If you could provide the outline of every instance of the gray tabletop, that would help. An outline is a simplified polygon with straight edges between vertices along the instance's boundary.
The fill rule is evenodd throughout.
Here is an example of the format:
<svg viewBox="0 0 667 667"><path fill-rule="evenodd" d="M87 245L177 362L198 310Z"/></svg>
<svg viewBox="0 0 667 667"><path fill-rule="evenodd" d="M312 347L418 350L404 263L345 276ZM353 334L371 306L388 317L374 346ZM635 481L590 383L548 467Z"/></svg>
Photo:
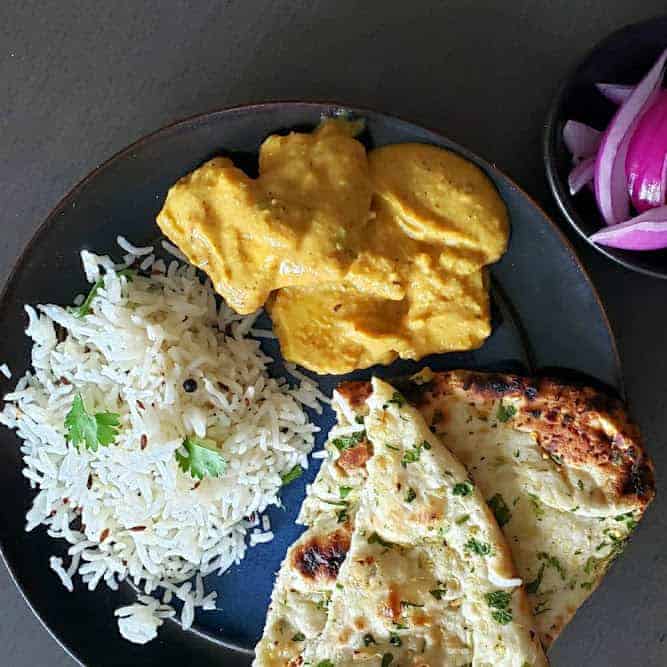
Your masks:
<svg viewBox="0 0 667 667"><path fill-rule="evenodd" d="M664 11L664 1L552 0L405 2L291 1L187 2L182 0L97 2L4 0L0 4L0 225L0 280L4 281L21 248L62 195L99 163L138 137L175 119L219 107L269 99L338 100L395 113L439 130L495 163L545 206L568 233L600 292L618 340L633 415L642 428L660 478L667 461L662 437L667 428L667 357L661 348L665 342L667 282L646 278L617 267L578 241L557 215L545 182L540 147L543 121L559 80L593 43L617 27ZM625 553L552 650L553 665L666 665L667 657L667 499L661 493ZM39 624L0 565L0 665L57 667L75 664ZM576 319L577 311L562 314Z"/></svg>

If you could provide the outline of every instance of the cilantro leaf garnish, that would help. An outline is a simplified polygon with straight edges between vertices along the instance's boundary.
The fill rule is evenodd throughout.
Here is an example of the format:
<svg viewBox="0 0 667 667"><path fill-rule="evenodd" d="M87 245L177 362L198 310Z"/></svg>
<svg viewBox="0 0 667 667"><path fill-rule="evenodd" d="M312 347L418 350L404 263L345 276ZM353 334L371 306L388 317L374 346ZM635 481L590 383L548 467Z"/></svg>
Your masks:
<svg viewBox="0 0 667 667"><path fill-rule="evenodd" d="M511 622L513 618L511 610L507 609L500 609L492 611L491 615L493 619L501 625L505 625Z"/></svg>
<svg viewBox="0 0 667 667"><path fill-rule="evenodd" d="M414 488L410 487L406 493L405 497L405 501L408 503L412 503L416 498L416 492Z"/></svg>
<svg viewBox="0 0 667 667"><path fill-rule="evenodd" d="M81 395L77 394L73 401L71 408L65 417L64 424L67 431L65 438L77 447L81 444L93 451L97 451L98 446L107 446L113 442L118 434L118 427L120 423L120 415L115 413L103 412L92 415L87 412Z"/></svg>
<svg viewBox="0 0 667 667"><path fill-rule="evenodd" d="M324 611L328 610L331 600L330 593L326 592L328 593L324 593L322 598L318 600L316 604L316 608Z"/></svg>
<svg viewBox="0 0 667 667"><path fill-rule="evenodd" d="M501 494L497 493L490 499L487 502L497 521L499 527L503 526L511 520L512 514L509 508L505 502Z"/></svg>
<svg viewBox="0 0 667 667"><path fill-rule="evenodd" d="M104 285L104 279L102 276L94 283L84 301L78 306L68 307L68 311L75 317L80 319L90 313L91 309L91 305L93 300L97 294L98 290ZM126 277L129 282L131 282L135 273L135 272L129 269L124 269L117 272L117 275Z"/></svg>
<svg viewBox="0 0 667 667"><path fill-rule="evenodd" d="M510 420L515 415L517 411L514 405L510 404L505 404L501 401L498 408L497 413L497 417L500 422L506 422Z"/></svg>
<svg viewBox="0 0 667 667"><path fill-rule="evenodd" d="M339 451L343 451L352 447L360 442L366 438L366 430L362 430L352 434L348 436L343 436L333 439L332 443Z"/></svg>
<svg viewBox="0 0 667 667"><path fill-rule="evenodd" d="M187 450L187 456L176 451L176 458L179 466L183 472L189 472L191 476L201 480L204 476L218 477L225 473L227 466L227 461L216 448L215 444L212 440L198 438L193 436L185 437L182 446Z"/></svg>
<svg viewBox="0 0 667 667"><path fill-rule="evenodd" d="M120 415L116 413L103 412L101 413L96 413L94 416L97 426L97 439L100 445L105 446L113 443L118 433L118 427L120 424Z"/></svg>
<svg viewBox="0 0 667 667"><path fill-rule="evenodd" d="M535 579L533 581L525 583L525 589L527 593L531 594L535 594L537 593L542 582L546 565L547 564L543 563L542 564Z"/></svg>
<svg viewBox="0 0 667 667"><path fill-rule="evenodd" d="M567 578L567 573L565 568L559 560L559 559L545 552L538 552L537 555L538 559L545 562L546 566L555 569L558 573L563 581Z"/></svg>
<svg viewBox="0 0 667 667"><path fill-rule="evenodd" d="M470 481L465 481L460 483L455 484L452 490L453 495L458 496L467 496L472 494L474 486Z"/></svg>
<svg viewBox="0 0 667 667"><path fill-rule="evenodd" d="M345 499L349 495L352 490L352 486L340 486L339 489L339 494L341 499Z"/></svg>
<svg viewBox="0 0 667 667"><path fill-rule="evenodd" d="M423 441L423 442L413 445L412 449L408 450L404 453L401 461L401 465L405 468L407 464L417 462L420 460L421 454L422 449L431 450L431 445L427 441Z"/></svg>
<svg viewBox="0 0 667 667"><path fill-rule="evenodd" d="M437 600L441 600L446 593L447 593L446 589L442 588L438 589L433 589L428 592Z"/></svg>
<svg viewBox="0 0 667 667"><path fill-rule="evenodd" d="M479 541L472 536L465 545L466 549L478 555L482 556L486 556L491 555L492 551L492 547L487 543Z"/></svg>
<svg viewBox="0 0 667 667"><path fill-rule="evenodd" d="M395 391L392 396L393 397L386 402L382 407L385 409L387 408L389 404L395 404L399 409L405 404L405 400L403 396L399 392Z"/></svg>
<svg viewBox="0 0 667 667"><path fill-rule="evenodd" d="M98 291L104 283L103 278L99 278L93 285L85 299L79 306L73 306L68 308L68 310L75 318L82 318L90 312L91 308L91 304Z"/></svg>
<svg viewBox="0 0 667 667"><path fill-rule="evenodd" d="M508 607L511 599L511 594L506 591L502 591L498 591L490 592L485 595L485 598L488 605L493 608L504 608Z"/></svg>
<svg viewBox="0 0 667 667"><path fill-rule="evenodd" d="M401 605L403 608L407 608L411 607L416 608L422 608L425 606L422 604L416 603L409 601L405 600L401 600Z"/></svg>
<svg viewBox="0 0 667 667"><path fill-rule="evenodd" d="M539 498L536 494L532 493L527 493L534 513L537 519L541 521L545 514L545 511L541 503Z"/></svg>
<svg viewBox="0 0 667 667"><path fill-rule="evenodd" d="M303 469L298 463L286 473L281 476L283 486L287 485L299 478L303 473Z"/></svg>
<svg viewBox="0 0 667 667"><path fill-rule="evenodd" d="M404 453L401 461L401 465L406 468L409 463L413 463L419 461L421 452L420 448L414 447Z"/></svg>
<svg viewBox="0 0 667 667"><path fill-rule="evenodd" d="M305 641L306 638L304 634L300 632L297 632L292 638L293 643L294 642L301 642Z"/></svg>
<svg viewBox="0 0 667 667"><path fill-rule="evenodd" d="M512 610L510 609L511 595L509 592L503 591L495 591L486 594L485 599L489 607L493 610L491 614L492 618L497 622L503 625L507 624L512 621Z"/></svg>
<svg viewBox="0 0 667 667"><path fill-rule="evenodd" d="M627 527L628 531L632 531L633 529L637 527L638 523L634 517L634 513L635 512L631 511L624 514L618 515L614 517L614 520L618 522L625 522Z"/></svg>

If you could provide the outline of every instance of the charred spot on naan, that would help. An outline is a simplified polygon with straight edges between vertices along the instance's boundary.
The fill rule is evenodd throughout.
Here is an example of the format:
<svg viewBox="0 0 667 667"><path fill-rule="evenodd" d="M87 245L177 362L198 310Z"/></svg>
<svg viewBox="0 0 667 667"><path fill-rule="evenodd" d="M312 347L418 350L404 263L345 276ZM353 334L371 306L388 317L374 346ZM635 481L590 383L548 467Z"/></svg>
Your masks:
<svg viewBox="0 0 667 667"><path fill-rule="evenodd" d="M631 422L621 402L591 387L567 385L550 377L538 380L536 396L520 404L514 421L517 429L534 433L541 448L557 462L562 462L577 467L593 467L604 472L616 497L631 502L636 498L636 505L646 506L653 497L655 488L653 465L643 449L638 427Z"/></svg>
<svg viewBox="0 0 667 667"><path fill-rule="evenodd" d="M314 537L299 546L292 554L292 563L296 570L306 579L325 581L335 581L341 566L345 559L350 546L351 535L348 529L342 528L328 535Z"/></svg>
<svg viewBox="0 0 667 667"><path fill-rule="evenodd" d="M371 383L368 381L347 381L339 385L336 390L341 396L355 412L359 412L365 409L365 404L372 391Z"/></svg>
<svg viewBox="0 0 667 667"><path fill-rule="evenodd" d="M588 386L566 383L553 378L527 378L508 374L453 371L433 374L428 383L409 382L401 385L401 390L408 401L424 412L429 424L437 430L442 427L447 415L438 407L438 399L450 395L456 395L481 409L493 402L506 400L512 408L511 425L518 430L533 433L543 451L555 461L575 467L591 467L602 471L610 482L610 488L618 499L645 507L654 496L655 488L653 465L643 449L638 428L631 422L621 401L599 390Z"/></svg>
<svg viewBox="0 0 667 667"><path fill-rule="evenodd" d="M525 398L531 401L539 392L533 380L516 376L491 373L468 373L463 382L463 389L470 393L472 399L486 401L507 398Z"/></svg>
<svg viewBox="0 0 667 667"><path fill-rule="evenodd" d="M527 378L509 374L462 371L433 373L428 382L405 381L396 383L407 401L424 412L427 422L437 433L445 427L447 413L437 404L439 399L453 394L484 410L493 402L505 400L513 407L512 426L518 430L534 434L541 449L555 461L575 467L591 467L602 471L609 480L614 497L643 508L653 499L655 488L653 464L644 451L639 430L629 418L622 402L600 390L588 386L566 383L553 378ZM349 398L356 409L363 405L371 390L369 382L351 382L340 385L338 392Z"/></svg>
<svg viewBox="0 0 667 667"><path fill-rule="evenodd" d="M364 440L354 446L342 451L336 463L342 469L347 473L351 473L360 470L364 470L368 461L373 456L373 448L371 443L366 440Z"/></svg>

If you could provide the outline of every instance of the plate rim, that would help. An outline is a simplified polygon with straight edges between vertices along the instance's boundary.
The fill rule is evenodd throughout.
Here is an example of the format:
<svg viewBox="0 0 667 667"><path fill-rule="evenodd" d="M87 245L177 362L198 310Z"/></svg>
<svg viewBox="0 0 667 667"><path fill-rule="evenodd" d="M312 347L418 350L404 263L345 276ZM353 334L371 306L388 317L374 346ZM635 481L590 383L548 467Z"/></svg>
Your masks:
<svg viewBox="0 0 667 667"><path fill-rule="evenodd" d="M493 163L456 141L452 140L442 131L409 119L398 114L378 110L371 107L345 103L338 100L318 100L276 99L225 106L181 117L141 136L100 163L66 191L40 224L35 229L14 260L0 290L0 312L19 271L34 245L38 243L43 233L56 219L70 202L76 198L82 189L100 173L138 148L159 138L166 134L191 125L207 121L217 116L238 113L250 113L261 110L281 110L288 106L321 110L328 109L350 110L361 115L370 114L390 119L426 131L443 139L456 151L466 158L474 157L477 162L490 171L498 173L538 211L558 238L589 287L609 336L612 354L618 371L618 391L625 401L625 386L622 365L615 333L595 284L572 244L558 224L549 216L542 206L513 179ZM4 540L0 539L0 555L13 583L40 624L64 651L82 667L87 667L77 654L77 650L52 629L35 607L19 582L14 567L5 553ZM200 638L240 652L205 632L192 628L191 632Z"/></svg>

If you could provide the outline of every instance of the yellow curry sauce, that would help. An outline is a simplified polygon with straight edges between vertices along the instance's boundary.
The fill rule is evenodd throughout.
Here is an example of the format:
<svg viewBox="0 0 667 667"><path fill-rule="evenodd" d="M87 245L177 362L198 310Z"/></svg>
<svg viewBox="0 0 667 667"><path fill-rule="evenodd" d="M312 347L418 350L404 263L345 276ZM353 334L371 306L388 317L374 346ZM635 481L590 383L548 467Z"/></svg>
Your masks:
<svg viewBox="0 0 667 667"><path fill-rule="evenodd" d="M157 221L163 232L181 249L191 262L209 275L216 290L234 310L242 314L252 313L263 305L272 290L291 285L310 285L343 278L356 255L358 244L369 215L371 188L366 152L361 144L352 137L353 126L343 121L330 121L311 134L293 133L287 136L270 136L260 148L260 177L253 180L226 158L215 158L180 180L170 189Z"/></svg>
<svg viewBox="0 0 667 667"><path fill-rule="evenodd" d="M340 120L327 120L314 132L269 137L260 148L259 178L251 179L225 158L215 158L184 178L171 189L157 221L165 234L182 249L190 261L208 273L216 289L238 313L250 313L267 302L284 358L321 373L342 373L401 358L418 359L430 353L478 348L490 333L488 294L484 266L498 259L505 250L509 228L505 206L491 182L476 166L448 151L423 144L398 144L369 152L353 137L359 126Z"/></svg>

